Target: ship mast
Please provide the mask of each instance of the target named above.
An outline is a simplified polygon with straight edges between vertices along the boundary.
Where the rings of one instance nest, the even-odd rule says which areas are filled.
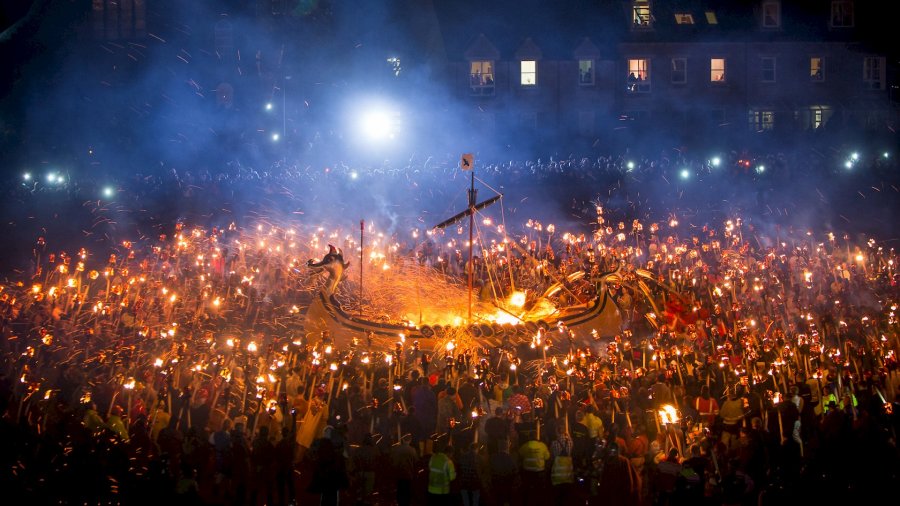
[[[498,194],[482,202],[477,203],[477,190],[475,189],[474,162],[474,158],[472,154],[465,154],[461,156],[460,164],[460,168],[465,171],[471,171],[470,180],[470,187],[467,191],[468,201],[468,206],[465,210],[438,224],[433,228],[438,229],[442,229],[459,222],[468,215],[469,222],[468,280],[468,323],[471,324],[472,320],[472,316],[474,281],[474,275],[475,267],[473,263],[474,257],[473,253],[474,249],[474,223],[475,213],[489,206],[502,198],[502,194]]]
[[[468,269],[468,314],[467,323],[472,324],[472,307],[473,293],[474,273],[475,267],[473,261],[473,237],[475,209],[477,198],[477,191],[474,186],[474,168],[471,169],[471,185],[468,194],[469,234]]]

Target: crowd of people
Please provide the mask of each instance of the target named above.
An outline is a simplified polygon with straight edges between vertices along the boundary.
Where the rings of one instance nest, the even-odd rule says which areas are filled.
[[[638,151],[596,156],[558,155],[535,159],[500,159],[496,157],[475,160],[477,176],[496,188],[517,189],[539,186],[566,204],[574,199],[590,200],[606,188],[636,186],[669,204],[677,202],[670,194],[686,190],[699,197],[714,188],[725,201],[746,193],[770,192],[788,184],[795,192],[815,188],[826,192],[832,184],[842,185],[845,180],[836,178],[852,174],[859,183],[894,183],[895,155],[878,147],[862,153],[851,147],[840,146],[824,152],[814,149],[785,152],[759,152],[744,150],[689,152],[684,149],[669,149],[658,152]],[[113,199],[102,193],[105,186],[114,188],[117,199],[155,202],[173,196],[184,199],[198,199],[198,209],[205,210],[235,194],[261,192],[299,199],[305,196],[298,188],[313,188],[330,196],[372,185],[392,203],[401,198],[412,188],[424,188],[440,197],[453,196],[444,186],[461,176],[457,154],[439,156],[414,155],[407,160],[384,160],[377,163],[346,163],[338,159],[314,165],[296,161],[280,160],[267,167],[248,166],[235,159],[221,166],[163,167],[147,170],[131,169],[126,177],[90,157],[67,169],[42,162],[51,169],[45,174],[27,172],[5,182],[3,191],[8,200],[19,201],[43,193],[68,193],[75,199]],[[377,195],[360,195],[367,200]],[[555,186],[561,186],[557,196]]]
[[[317,254],[330,237],[319,229],[311,242],[287,226],[240,224],[187,222],[185,207],[153,215],[153,233],[135,239],[109,237],[99,253],[76,247],[64,252],[50,235],[31,244],[28,266],[2,286],[0,428],[4,440],[0,483],[9,494],[41,503],[135,503],[161,500],[213,504],[636,504],[780,504],[805,500],[869,499],[888,493],[898,470],[896,439],[900,388],[896,253],[886,241],[809,228],[764,226],[763,220],[717,215],[692,228],[670,215],[662,219],[626,219],[588,197],[591,230],[538,234],[540,245],[512,236],[523,247],[502,255],[484,247],[476,278],[486,287],[490,264],[515,261],[517,286],[542,282],[532,271],[588,274],[562,294],[611,294],[623,320],[616,334],[576,341],[565,327],[540,327],[527,341],[506,340],[490,348],[476,339],[399,341],[394,349],[376,349],[363,334],[343,348],[330,336],[305,333],[302,308],[320,284],[302,271],[300,260]],[[256,187],[276,201],[301,178],[314,187],[324,178],[353,184],[353,168],[312,171],[279,166],[264,174],[236,166],[220,174],[141,176],[118,184],[120,214],[140,206],[155,209],[181,198],[199,217],[215,209],[223,197]],[[513,186],[519,181],[651,178],[688,161],[620,158],[500,164],[479,168],[481,177]],[[449,160],[398,169],[359,170],[357,177],[402,180],[413,186],[459,169]],[[452,252],[423,236],[392,254],[433,267]],[[40,183],[8,190],[27,206],[56,188]],[[791,160],[765,159],[769,171],[792,179]],[[73,178],[66,189],[84,201],[90,183]],[[745,171],[743,156],[723,161],[734,171]],[[693,168],[713,177],[714,168],[706,158]],[[462,261],[453,274],[463,279],[468,268]],[[532,219],[523,237],[540,226]],[[747,173],[759,184],[756,165]],[[110,211],[90,206],[95,217]]]
[[[102,236],[113,223],[142,235],[164,233],[158,227],[179,221],[222,227],[235,220],[288,215],[324,222],[340,217],[376,217],[389,223],[393,233],[431,226],[466,206],[465,181],[456,155],[445,154],[365,164],[327,163],[313,165],[283,160],[266,167],[249,166],[236,159],[224,165],[172,166],[128,170],[126,175],[92,156],[68,166],[42,162],[2,182],[3,210],[16,235],[6,246],[3,263],[7,268],[22,268],[14,261],[29,253],[31,240],[45,227],[56,241],[77,242],[82,230]],[[722,221],[735,212],[764,217],[765,223],[805,227],[817,220],[821,228],[892,236],[894,231],[888,207],[897,188],[895,155],[876,146],[860,152],[843,146],[823,151],[811,149],[788,152],[758,152],[743,150],[696,152],[674,149],[591,156],[569,155],[530,159],[475,158],[475,171],[481,198],[504,193],[508,216],[522,222],[535,217],[546,223],[590,222],[596,200],[620,212],[624,220],[660,221],[672,212],[710,222]],[[98,224],[96,208],[102,208],[109,220]],[[61,214],[67,217],[65,229],[57,219]],[[855,213],[841,212],[853,205]]]

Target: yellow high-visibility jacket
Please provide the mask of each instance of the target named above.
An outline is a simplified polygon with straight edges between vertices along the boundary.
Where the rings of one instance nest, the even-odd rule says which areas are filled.
[[[539,472],[544,471],[546,461],[550,459],[551,455],[546,445],[540,441],[532,440],[525,443],[520,447],[518,452],[522,463],[522,468],[527,471]]]
[[[430,457],[429,464],[429,471],[428,492],[432,494],[449,494],[450,490],[450,484],[456,477],[456,472],[452,461],[443,453],[435,453]]]

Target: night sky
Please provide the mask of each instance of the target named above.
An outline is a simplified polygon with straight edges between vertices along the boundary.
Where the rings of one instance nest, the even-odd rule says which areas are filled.
[[[346,2],[306,0],[285,3],[285,16],[259,16],[251,2],[147,1],[145,35],[132,39],[96,37],[89,0],[35,0],[31,2],[8,2],[0,9],[0,170],[9,185],[21,184],[24,172],[41,176],[56,171],[85,182],[69,207],[29,206],[8,199],[3,213],[28,239],[47,223],[33,214],[46,211],[47,219],[70,214],[98,194],[91,189],[145,175],[217,172],[235,163],[262,171],[279,161],[320,174],[337,167],[344,173],[388,167],[402,171],[455,164],[460,152],[476,152],[479,162],[547,161],[576,156],[619,156],[668,160],[675,165],[686,157],[702,164],[717,152],[732,164],[740,159],[763,160],[772,150],[809,167],[783,167],[774,174],[750,174],[761,186],[718,188],[728,180],[709,176],[696,182],[679,180],[680,166],[669,167],[670,173],[605,181],[593,187],[562,180],[553,185],[493,179],[533,213],[547,213],[553,220],[579,222],[581,212],[595,198],[611,198],[628,215],[664,214],[672,207],[698,214],[700,209],[752,209],[796,227],[846,227],[895,237],[892,166],[869,173],[843,171],[844,160],[858,150],[868,162],[897,146],[891,124],[874,132],[852,132],[810,143],[779,143],[779,135],[749,135],[728,145],[716,137],[696,136],[689,146],[690,129],[667,133],[623,127],[618,116],[599,120],[598,138],[576,144],[545,128],[527,134],[502,123],[492,138],[477,135],[468,122],[479,106],[456,88],[458,76],[449,75],[446,63],[459,60],[478,33],[487,33],[508,60],[525,37],[533,37],[550,58],[565,58],[586,34],[605,51],[631,36],[622,20],[627,13],[624,2],[572,1],[562,6],[531,0],[520,2]],[[278,213],[303,212],[317,216],[385,213],[392,224],[435,221],[460,207],[457,199],[433,197],[435,188],[411,183],[402,189],[382,177],[366,180],[364,198],[347,200],[346,193],[359,191],[348,178],[337,185],[316,185],[315,193],[296,186],[289,191],[311,197],[302,206],[276,205]],[[402,122],[398,134],[371,143],[358,127],[367,109],[386,104]],[[753,2],[708,2],[720,13],[721,25],[738,31],[741,16],[752,12]],[[887,50],[872,19],[858,17],[864,48]],[[808,40],[833,35],[802,25],[781,37]],[[826,12],[828,5],[785,3],[785,14]],[[180,208],[168,205],[165,221],[209,211]],[[254,195],[236,195],[234,202],[253,202]],[[783,201],[757,197],[782,193]],[[504,108],[515,122],[515,104]],[[229,37],[216,32],[227,25]],[[668,36],[661,23],[658,37]],[[861,204],[852,214],[844,209]]]

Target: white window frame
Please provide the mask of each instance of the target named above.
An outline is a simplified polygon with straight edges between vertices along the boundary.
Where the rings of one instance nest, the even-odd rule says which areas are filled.
[[[809,75],[810,81],[815,82],[824,82],[826,77],[825,76],[825,58],[821,56],[811,56],[809,62]],[[813,63],[815,59],[818,60],[818,72],[820,73],[816,77],[815,71],[816,69]]]
[[[626,78],[626,90],[630,93],[647,93],[651,92],[651,84],[652,80],[651,67],[651,59],[647,57],[626,58],[627,73]],[[635,76],[637,80],[631,82],[630,75],[637,72]],[[638,63],[634,68],[631,62],[644,62],[643,66]]]
[[[710,83],[723,83],[727,82],[727,58],[723,57],[711,57],[709,61],[710,67]],[[712,64],[716,61],[722,61],[721,68],[714,68]],[[716,79],[714,72],[721,71],[719,75],[720,77]]]
[[[592,59],[578,59],[578,81],[580,86],[594,86],[595,84],[596,61]],[[587,74],[588,79],[584,79],[584,74],[582,74],[582,64],[589,63],[589,71]]]
[[[773,130],[775,125],[775,111],[770,109],[753,109],[749,111],[748,123],[748,127],[756,132]]]
[[[496,88],[496,66],[494,61],[490,60],[473,60],[469,62],[469,85],[472,95],[485,96],[494,96]]]
[[[863,80],[868,90],[885,90],[885,57],[868,56],[863,59]]]
[[[520,86],[524,88],[529,88],[536,87],[538,83],[538,64],[537,60],[530,59],[532,60],[520,60]],[[526,65],[533,66],[532,70],[526,70]],[[530,76],[530,82],[527,80]]]
[[[777,61],[776,57],[768,56],[760,57],[760,81],[764,83],[775,83],[777,79]],[[767,63],[771,63],[771,69],[767,69]],[[771,76],[765,75],[771,70]]]
[[[652,3],[651,0],[632,0],[631,5],[631,25],[633,30],[647,30],[652,29],[653,25]]]
[[[683,57],[674,57],[671,60],[672,69],[671,67],[671,83],[673,84],[682,85],[687,84],[687,58]],[[676,61],[680,61],[682,64],[682,69],[679,71],[675,68]],[[680,80],[676,78],[676,72],[681,72],[682,76]]]
[[[832,28],[851,28],[855,26],[855,18],[854,5],[852,0],[833,0],[831,3],[831,13],[829,21],[829,26]],[[837,23],[834,21],[840,21]]]
[[[818,129],[826,126],[833,114],[833,110],[828,106],[810,106],[807,110],[810,120],[803,125],[806,129],[818,130]]]
[[[767,0],[762,3],[761,15],[762,17],[761,23],[763,28],[770,29],[777,29],[781,28],[781,5],[780,1]],[[768,14],[772,14],[773,16],[770,22]]]

